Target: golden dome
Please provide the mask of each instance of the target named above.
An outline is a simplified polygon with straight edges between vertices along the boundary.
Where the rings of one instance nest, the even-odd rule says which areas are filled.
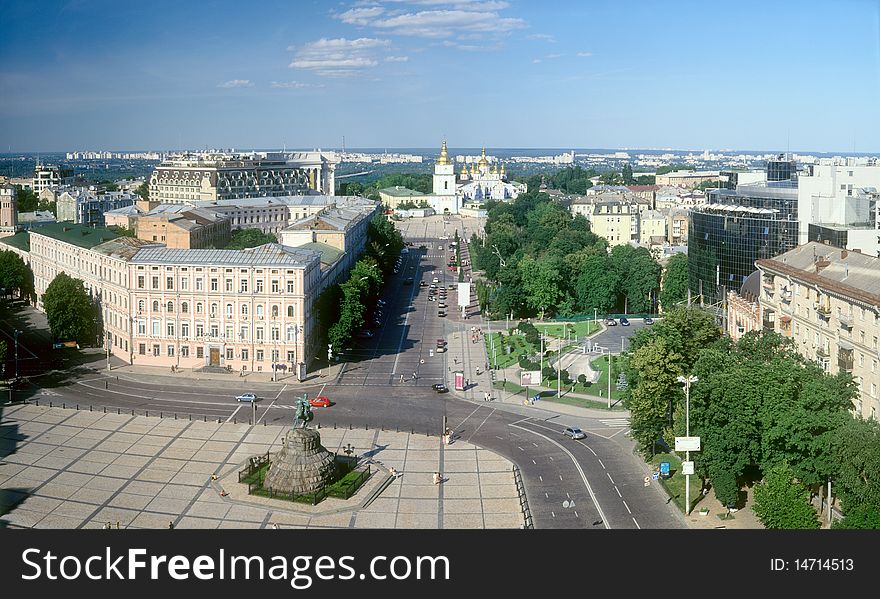
[[[486,166],[488,165],[488,161],[486,157],[486,150],[484,146],[482,149],[482,155],[479,164],[482,168],[482,166]]]
[[[441,148],[440,156],[436,164],[445,165],[450,164],[448,156],[448,152],[447,147],[446,140],[443,140]]]
[[[467,165],[466,163],[463,163],[461,171],[461,177],[463,178],[467,178],[469,174],[468,172]]]
[[[505,175],[505,168],[503,162],[500,167],[500,173],[502,176]]]

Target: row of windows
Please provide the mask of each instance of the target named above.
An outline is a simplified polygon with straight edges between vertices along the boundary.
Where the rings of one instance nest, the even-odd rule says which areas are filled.
[[[191,329],[190,322],[181,322],[179,329],[179,337],[188,339],[192,330],[195,338],[201,338],[206,336],[214,338],[220,338],[221,327],[216,324],[210,324],[207,328],[203,322],[197,322]],[[271,327],[268,331],[262,326],[256,326],[254,332],[254,341],[259,342],[269,341],[282,342],[282,332],[280,327]],[[224,334],[222,338],[232,341],[239,341],[243,342],[250,341],[250,330],[248,326],[241,326],[237,335],[232,325],[226,325],[223,330]],[[288,325],[285,330],[284,342],[298,343],[300,329],[297,325]],[[150,323],[150,337],[163,337],[161,322],[153,319]],[[174,322],[166,322],[165,337],[176,337],[178,330]],[[142,320],[137,322],[137,336],[147,336],[147,321]],[[270,334],[267,340],[266,333]]]
[[[151,304],[152,312],[159,313],[163,307],[167,313],[173,313],[175,310],[175,305],[172,301],[162,304],[158,300],[154,300]],[[270,309],[270,314],[272,318],[278,318],[281,313],[281,307],[278,305],[272,305]],[[265,315],[263,303],[255,305],[255,315],[262,318]],[[226,316],[232,318],[234,311],[234,305],[228,302],[225,306],[225,312]],[[180,312],[183,314],[189,314],[190,303],[185,301],[180,303]],[[295,318],[295,305],[288,305],[286,309],[286,314],[288,318]],[[249,316],[249,304],[242,303],[240,308],[241,316]],[[195,302],[195,313],[200,314],[204,313],[204,302]],[[146,300],[140,299],[137,304],[139,313],[143,313],[147,305]],[[212,303],[209,306],[211,316],[217,315],[219,305],[216,303]]]
[[[170,291],[175,290],[175,276],[166,276],[164,280],[164,288],[159,286],[163,279],[158,275],[149,276],[150,289],[157,290],[163,289]],[[280,293],[282,289],[282,282],[278,279],[272,279],[268,287],[271,293]],[[235,279],[226,277],[223,281],[224,292],[235,292]],[[254,281],[253,292],[262,294],[266,288],[264,279],[259,278]],[[249,279],[239,279],[238,293],[249,293],[250,286]],[[203,277],[194,277],[194,291],[205,291],[205,281]],[[215,292],[220,291],[220,279],[211,277],[208,282],[210,291]],[[179,290],[188,292],[190,279],[184,276],[179,279]],[[137,275],[137,289],[146,289],[147,275]],[[287,293],[295,293],[295,280],[287,280],[285,287]]]
[[[226,360],[240,359],[242,361],[250,361],[250,351],[247,349],[242,349],[237,353],[231,348],[226,348],[225,355]],[[258,349],[254,351],[254,361],[261,362],[266,359],[266,350]],[[159,344],[151,344],[150,351],[152,356],[157,357],[162,355],[162,346]],[[190,346],[186,345],[179,346],[179,357],[186,358],[190,357]],[[205,349],[202,345],[195,347],[195,357],[202,360],[205,356]],[[165,354],[169,357],[175,357],[176,345],[165,345]],[[279,350],[271,350],[269,355],[272,362],[278,362],[280,355]],[[142,343],[138,345],[138,354],[143,356],[147,355],[147,344]],[[287,362],[291,363],[295,362],[296,356],[295,351],[286,351]],[[248,367],[242,366],[244,370]]]

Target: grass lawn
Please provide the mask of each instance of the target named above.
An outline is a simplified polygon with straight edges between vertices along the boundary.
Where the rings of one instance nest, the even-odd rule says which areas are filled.
[[[545,401],[588,408],[601,409],[608,409],[606,403],[601,400],[593,400],[586,398],[568,396],[556,397],[556,392],[555,391],[540,391],[541,401]],[[513,382],[496,381],[493,385],[494,388],[503,390],[509,393],[514,393],[519,395],[524,402],[527,397],[533,397],[536,393],[534,388],[528,388],[528,395],[525,388]],[[612,406],[611,410],[625,410],[621,404],[616,406]]]
[[[671,476],[667,479],[660,479],[660,483],[680,510],[685,514],[685,489],[687,477],[681,473],[681,458],[673,454],[664,454],[655,454],[651,461],[654,471],[660,471],[660,462],[669,462]],[[690,488],[691,510],[693,513],[694,507],[703,497],[700,493],[701,482],[699,476],[693,475],[690,478]]]
[[[537,329],[547,335],[559,338],[563,338],[564,334],[571,335],[574,328],[574,335],[578,338],[589,335],[601,329],[601,326],[590,321],[575,322],[577,323],[539,324],[535,325]]]
[[[592,369],[600,372],[600,376],[597,382],[592,385],[592,389],[597,389],[591,393],[598,395],[606,396],[608,387],[608,360],[607,356],[603,356],[591,361]],[[624,391],[618,391],[616,387],[616,377],[611,383],[611,395],[613,401],[624,398]]]
[[[530,355],[538,354],[539,348],[526,342],[525,337],[521,335],[504,335],[504,342],[501,341],[501,333],[492,332],[491,338],[494,343],[495,352],[493,357],[492,344],[490,341],[490,336],[484,334],[489,362],[494,365],[497,359],[497,368],[504,368],[518,363],[519,356],[523,354]],[[513,351],[509,354],[506,353],[506,346],[513,346]]]

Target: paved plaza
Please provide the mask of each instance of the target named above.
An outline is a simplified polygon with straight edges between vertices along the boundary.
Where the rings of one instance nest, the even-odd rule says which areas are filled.
[[[458,440],[443,446],[440,437],[371,429],[347,430],[320,429],[323,445],[330,451],[342,453],[348,445],[375,473],[349,501],[327,498],[316,507],[248,496],[236,476],[249,457],[280,449],[285,427],[211,422],[196,420],[137,416],[21,404],[2,407],[0,470],[0,526],[23,528],[104,528],[108,522],[115,528],[158,528],[240,528],[522,528],[523,519],[511,462],[492,452]],[[431,480],[435,470],[443,473],[444,482],[438,485]],[[389,475],[390,468],[397,469],[399,477]]]

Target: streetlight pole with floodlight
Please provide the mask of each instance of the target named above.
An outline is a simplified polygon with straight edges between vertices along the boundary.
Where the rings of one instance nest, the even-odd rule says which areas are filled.
[[[698,381],[698,377],[691,375],[687,376],[678,376],[677,380],[685,385],[686,401],[686,436],[690,438],[689,427],[689,392],[691,383],[695,383]],[[689,515],[691,510],[690,501],[690,474],[686,474],[686,503],[685,507],[686,515]],[[690,463],[689,450],[686,450],[686,461]]]

